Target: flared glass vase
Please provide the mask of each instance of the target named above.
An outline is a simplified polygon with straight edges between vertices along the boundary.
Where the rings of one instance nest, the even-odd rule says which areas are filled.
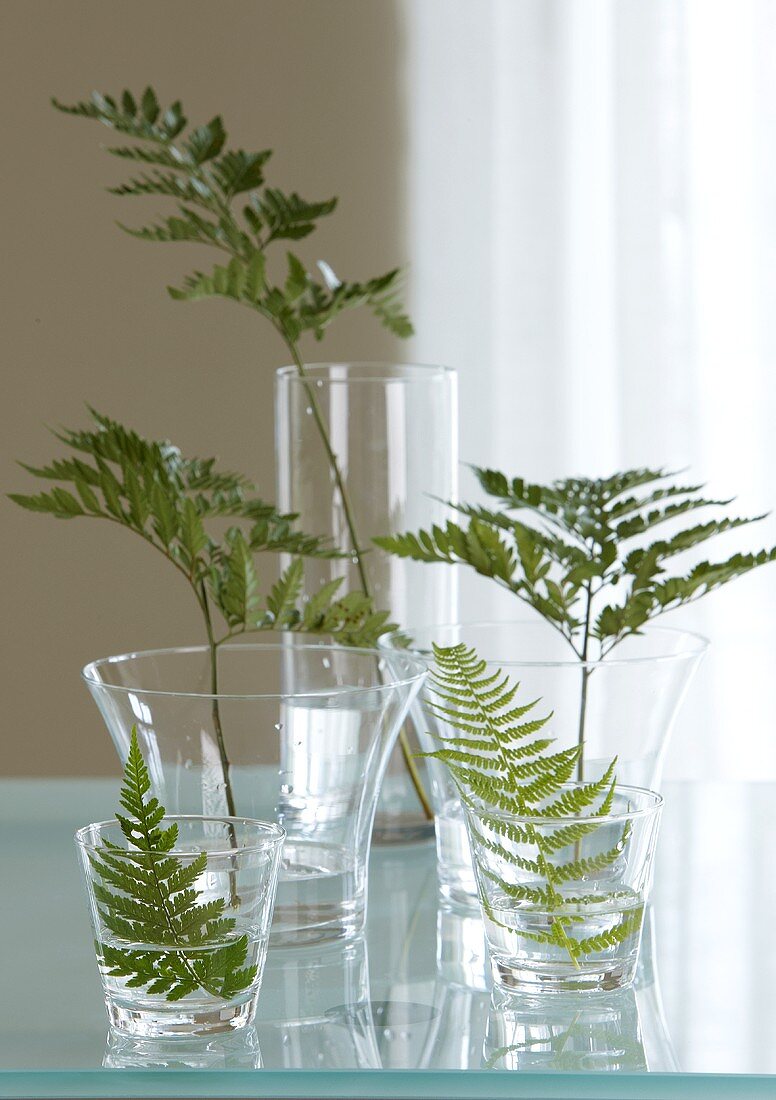
[[[540,699],[541,714],[553,714],[547,729],[560,749],[577,745],[582,731],[584,751],[579,779],[597,778],[616,755],[618,782],[659,791],[665,755],[680,703],[709,643],[698,635],[670,628],[647,627],[641,635],[624,640],[609,657],[601,661],[578,662],[557,632],[547,622],[461,622],[434,626],[412,625],[406,627],[412,652],[433,665],[432,645],[450,646],[462,643],[475,648],[493,673],[499,668],[520,685],[523,700]],[[439,878],[442,895],[459,904],[476,904],[477,894],[461,803],[446,766],[430,759],[428,766],[430,793],[435,812]],[[423,750],[431,751],[439,746],[438,736],[456,736],[454,728],[433,715],[420,698],[413,704],[412,720],[420,732]],[[381,648],[389,648],[398,643],[388,635],[380,641]]]
[[[276,375],[277,504],[282,511],[298,514],[301,529],[330,539],[333,545],[349,552],[359,547],[363,554],[339,560],[309,560],[305,572],[306,591],[311,595],[333,579],[342,580],[342,591],[368,589],[377,608],[388,610],[394,623],[452,621],[456,616],[456,571],[444,565],[429,565],[389,556],[373,545],[372,538],[445,522],[451,513],[445,502],[456,500],[458,460],[457,380],[455,372],[445,367],[365,362],[306,365],[303,376],[295,366],[281,368]],[[433,835],[433,825],[410,781],[400,744],[389,762],[375,829],[376,840],[399,842]],[[404,731],[414,751],[418,748],[412,728]],[[415,765],[423,772],[423,761]]]
[[[126,757],[133,726],[149,771],[153,792],[170,813],[242,816],[277,822],[286,831],[272,931],[272,942],[283,946],[348,938],[363,931],[366,900],[366,873],[372,826],[381,783],[392,746],[426,672],[422,662],[411,656],[324,645],[296,637],[293,642],[222,645],[216,660],[218,691],[212,692],[212,658],[207,646],[152,651],[98,660],[84,668],[84,678],[102,714],[121,759]]]

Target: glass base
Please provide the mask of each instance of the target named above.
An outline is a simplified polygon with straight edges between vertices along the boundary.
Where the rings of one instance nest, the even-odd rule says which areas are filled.
[[[494,982],[503,989],[528,993],[556,993],[586,991],[608,992],[629,987],[634,983],[637,959],[633,958],[598,965],[583,966],[578,969],[549,965],[544,969],[534,963],[492,957],[491,964]]]
[[[430,821],[421,813],[407,812],[397,814],[377,812],[375,820],[372,837],[373,845],[384,846],[430,842],[434,837],[435,833],[434,820]]]
[[[341,845],[289,835],[284,846],[269,941],[273,947],[289,947],[343,940],[356,936],[363,931],[365,915],[364,875],[353,852]]]
[[[383,780],[372,832],[372,842],[378,845],[398,845],[431,841],[435,834],[435,821],[427,817],[408,774],[399,744],[394,747],[388,773]],[[429,781],[424,767],[421,777],[425,790],[429,791]]]
[[[247,1027],[253,1023],[257,1002],[257,993],[249,999],[238,1004],[202,1006],[187,1006],[183,1003],[161,1002],[159,1008],[131,1006],[106,996],[106,1006],[111,1028],[126,1035],[154,1039],[190,1038],[225,1033]]]
[[[270,933],[270,948],[296,947],[342,941],[357,937],[363,932],[364,920],[363,910],[359,916],[352,915],[319,923],[314,922],[306,926],[294,927],[272,926]]]
[[[259,1069],[263,1067],[256,1029],[251,1025],[227,1033],[187,1036],[179,1035],[172,1039],[130,1035],[110,1027],[102,1063],[104,1068],[121,1069],[189,1069],[196,1070]]]
[[[468,888],[468,883],[463,885],[459,882],[442,881],[440,877],[439,890],[440,897],[444,903],[453,907],[471,912],[479,912],[479,900],[476,891],[472,893]],[[445,869],[438,865],[437,871],[441,875]]]

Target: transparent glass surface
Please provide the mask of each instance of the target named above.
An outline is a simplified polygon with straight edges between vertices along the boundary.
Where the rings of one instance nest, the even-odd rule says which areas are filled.
[[[776,912],[772,849],[776,826],[776,784],[665,784],[665,807],[636,983],[626,996],[575,993],[579,1019],[569,1031],[568,996],[547,997],[543,1020],[536,1020],[534,996],[516,995],[494,1002],[480,921],[471,911],[439,906],[433,846],[374,849],[370,861],[370,905],[365,938],[346,943],[269,949],[254,1028],[204,1041],[135,1039],[109,1034],[87,910],[71,835],[84,818],[105,819],[113,809],[118,777],[108,780],[0,780],[0,949],[0,1097],[381,1097],[557,1097],[560,1055],[565,1097],[772,1097],[776,1088],[776,960],[771,945]]]
[[[445,503],[457,498],[458,466],[457,375],[446,367],[393,363],[310,363],[303,379],[294,366],[276,372],[277,498],[281,510],[299,514],[302,529],[329,537],[334,545],[346,550],[353,549],[349,517],[365,554],[362,559],[367,584],[379,608],[390,610],[393,621],[427,623],[454,620],[457,610],[457,571],[444,565],[427,565],[387,555],[372,544],[372,538],[444,522],[452,513]],[[389,764],[376,823],[376,839],[389,842],[432,836],[433,824],[425,818],[409,783],[401,752],[397,746]],[[307,561],[304,580],[310,595],[334,578],[342,578],[346,587],[359,590],[363,582],[357,563],[350,559],[328,560]],[[323,423],[342,472],[344,495],[333,476],[318,424]],[[406,736],[415,738],[410,719]]]
[[[173,848],[153,855],[128,846],[118,820],[94,823],[77,830],[75,839],[86,889],[98,963],[109,1021],[116,1031],[144,1038],[163,1038],[233,1031],[248,1027],[253,1021],[267,952],[284,832],[278,825],[234,818],[162,817],[156,828],[177,831]],[[135,918],[148,916],[143,902],[157,898],[165,886],[169,892],[167,921],[139,939]],[[186,932],[185,911],[216,906],[211,923],[200,922]],[[250,977],[229,983],[230,972],[250,972]],[[204,852],[207,861],[202,868],[195,865]],[[154,975],[138,983],[142,973]],[[240,955],[230,966],[231,953]]]
[[[551,820],[503,813],[474,799],[466,805],[466,817],[495,984],[531,993],[594,990],[603,992],[627,988],[635,977],[663,799],[641,788],[619,786],[606,816],[559,817]],[[556,797],[572,797],[579,784],[567,783]]]
[[[578,663],[564,639],[549,625],[540,621],[495,621],[426,626],[421,623],[407,627],[412,652],[432,664],[432,642],[445,647],[461,643],[474,647],[494,672],[499,667],[522,685],[523,701],[542,699],[553,715],[547,729],[561,749],[578,744],[584,698],[584,739],[583,778],[598,777],[616,755],[618,782],[659,790],[664,760],[673,726],[687,688],[707,647],[707,641],[695,634],[663,627],[647,627],[642,635],[624,640],[605,661]],[[441,891],[456,904],[477,904],[470,849],[459,798],[446,766],[433,760],[427,762],[430,794],[434,807]],[[420,695],[412,705],[411,718],[425,750],[436,748],[435,736],[455,736],[454,729],[430,713]],[[379,643],[382,649],[392,649],[397,641],[386,635]],[[649,699],[649,706],[633,703],[638,699]]]
[[[207,646],[152,651],[96,660],[85,668],[84,679],[101,712],[122,761],[135,727],[154,792],[169,813],[242,816],[279,823],[286,831],[272,931],[276,943],[322,942],[358,935],[363,929],[366,900],[366,871],[373,817],[388,757],[409,706],[425,675],[425,665],[413,656],[325,645],[311,638],[275,642],[231,644],[218,648],[217,692],[213,692],[213,670]]]

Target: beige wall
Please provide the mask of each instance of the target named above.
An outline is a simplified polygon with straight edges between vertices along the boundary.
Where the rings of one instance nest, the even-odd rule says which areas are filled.
[[[220,111],[233,140],[248,149],[275,148],[272,180],[311,199],[339,194],[342,208],[301,252],[311,261],[323,255],[344,275],[369,276],[408,259],[402,231],[403,147],[400,88],[402,44],[394,0],[58,0],[2,0],[2,247],[2,489],[30,489],[32,480],[12,465],[16,458],[39,463],[57,452],[43,425],[81,425],[86,401],[152,436],[169,436],[191,453],[218,454],[225,464],[251,474],[268,497],[274,492],[272,368],[284,362],[283,348],[258,318],[227,303],[174,304],[163,288],[212,256],[190,245],[153,245],[128,238],[115,227],[115,219],[136,223],[158,205],[108,195],[100,188],[122,178],[123,165],[99,151],[109,134],[95,123],[57,115],[47,104],[52,93],[68,102],[86,96],[92,88],[109,91],[152,83],[164,99],[182,98],[188,117],[201,122]],[[116,772],[118,761],[78,673],[95,656],[199,639],[199,624],[186,589],[153,552],[126,532],[87,519],[64,522],[24,512],[2,499],[3,679],[0,774],[79,774]],[[322,347],[307,347],[308,358],[396,358],[401,349],[366,317],[343,318]]]

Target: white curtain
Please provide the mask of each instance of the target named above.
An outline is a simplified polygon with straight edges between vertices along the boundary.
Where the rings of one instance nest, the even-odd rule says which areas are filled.
[[[775,506],[776,321],[772,321],[776,286],[776,2],[760,0],[404,0],[412,306],[417,329],[413,358],[454,364],[461,374],[461,452],[463,460],[539,480],[576,474],[603,475],[632,465],[686,468],[716,496],[737,496],[736,510],[755,514]],[[776,778],[776,679],[773,655],[776,565],[771,565],[671,617],[671,624],[699,630],[712,639],[712,649],[684,704],[668,763],[668,776]],[[463,580],[462,615],[472,619],[510,612],[499,592],[475,578]],[[771,519],[706,547],[711,557],[776,542],[776,523]]]

